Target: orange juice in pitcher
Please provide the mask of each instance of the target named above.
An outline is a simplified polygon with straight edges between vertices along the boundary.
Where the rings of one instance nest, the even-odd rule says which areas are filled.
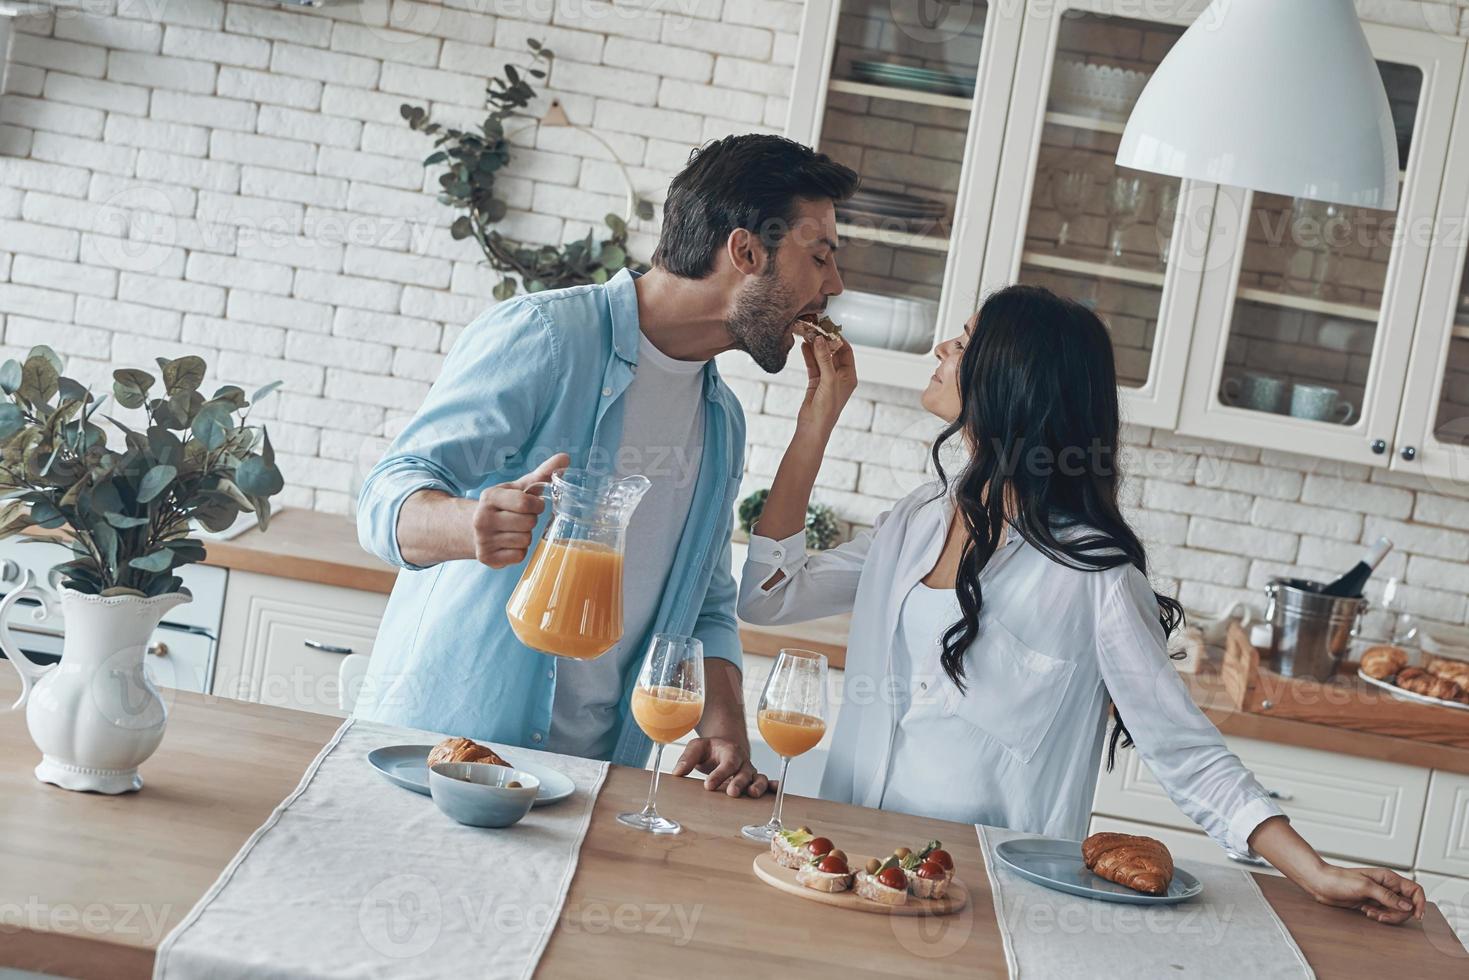
[[[536,547],[505,609],[514,634],[527,646],[546,653],[578,659],[593,659],[617,644],[623,633],[623,594],[622,579],[625,531],[633,510],[650,484],[642,475],[611,480],[578,470],[569,470],[538,486],[549,488],[553,516],[551,524]]]

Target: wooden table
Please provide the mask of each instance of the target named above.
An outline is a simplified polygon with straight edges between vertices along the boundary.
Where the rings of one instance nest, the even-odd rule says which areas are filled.
[[[734,800],[704,791],[696,780],[664,779],[659,807],[687,827],[680,837],[654,839],[616,824],[614,814],[642,805],[648,773],[615,766],[599,798],[561,921],[541,961],[540,976],[745,975],[825,975],[837,967],[848,977],[1005,977],[1004,958],[980,851],[971,826],[797,798],[787,800],[786,820],[818,827],[854,854],[939,838],[953,854],[974,898],[970,911],[935,923],[847,913],[779,894],[757,880],[749,869],[756,849],[738,835],[740,825],[767,819],[771,800]],[[252,831],[288,792],[338,723],[334,718],[197,695],[178,694],[162,748],[143,768],[145,790],[123,798],[71,793],[35,782],[30,772],[37,758],[20,713],[0,714],[0,964],[70,976],[147,977],[157,944],[196,902]],[[1323,908],[1282,880],[1261,874],[1259,883],[1321,977],[1463,977],[1469,962],[1439,911],[1432,907],[1424,923],[1392,928],[1373,925],[1354,913]],[[13,701],[19,684],[8,672],[0,675],[0,702]]]

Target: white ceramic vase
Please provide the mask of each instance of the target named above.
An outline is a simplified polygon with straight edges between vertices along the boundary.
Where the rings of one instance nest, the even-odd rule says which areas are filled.
[[[143,785],[137,767],[156,750],[163,736],[168,711],[158,690],[144,674],[145,647],[164,613],[190,598],[181,592],[147,598],[127,596],[102,597],[60,588],[59,593],[66,634],[60,663],[40,666],[26,658],[10,634],[7,618],[13,605],[24,596],[39,600],[42,606],[33,613],[37,621],[47,619],[57,598],[37,585],[29,571],[20,587],[9,592],[0,603],[0,646],[22,677],[22,693],[11,710],[25,706],[29,733],[44,757],[35,770],[37,779],[68,789],[114,794],[138,790]]]

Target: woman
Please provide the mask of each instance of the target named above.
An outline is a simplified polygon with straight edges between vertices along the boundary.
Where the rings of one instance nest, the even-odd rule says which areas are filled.
[[[1119,430],[1117,387],[1110,336],[1095,313],[1042,289],[1015,285],[991,295],[961,335],[936,347],[938,367],[922,396],[922,406],[948,423],[932,448],[939,479],[898,502],[871,530],[833,551],[807,555],[802,544],[805,509],[831,430],[856,384],[851,348],[819,339],[803,348],[810,382],[792,437],[751,540],[741,586],[740,615],[752,623],[768,625],[852,612],[843,701],[821,796],[862,805],[1074,839],[1085,837],[1110,706],[1118,716],[1106,757],[1110,768],[1119,740],[1136,748],[1175,803],[1223,846],[1244,855],[1261,855],[1322,903],[1358,909],[1376,921],[1398,923],[1423,914],[1423,889],[1387,869],[1341,869],[1322,862],[1197,708],[1166,655],[1166,637],[1183,619],[1180,605],[1149,586],[1144,548],[1119,512],[1116,461]],[[942,467],[940,449],[953,436],[962,436],[966,462],[951,479]]]

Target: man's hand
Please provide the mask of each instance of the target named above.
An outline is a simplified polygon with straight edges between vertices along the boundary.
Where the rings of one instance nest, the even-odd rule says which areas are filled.
[[[567,453],[558,453],[545,461],[533,471],[514,481],[484,489],[472,516],[472,529],[475,559],[490,567],[498,569],[517,564],[525,559],[536,523],[546,504],[535,484],[547,482],[554,473],[569,466],[570,458]]]
[[[749,796],[756,799],[777,785],[755,770],[750,760],[748,748],[731,739],[720,737],[700,737],[691,740],[671,772],[675,776],[683,776],[696,769],[707,774],[704,784],[706,789],[713,791],[722,789],[731,797]]]

